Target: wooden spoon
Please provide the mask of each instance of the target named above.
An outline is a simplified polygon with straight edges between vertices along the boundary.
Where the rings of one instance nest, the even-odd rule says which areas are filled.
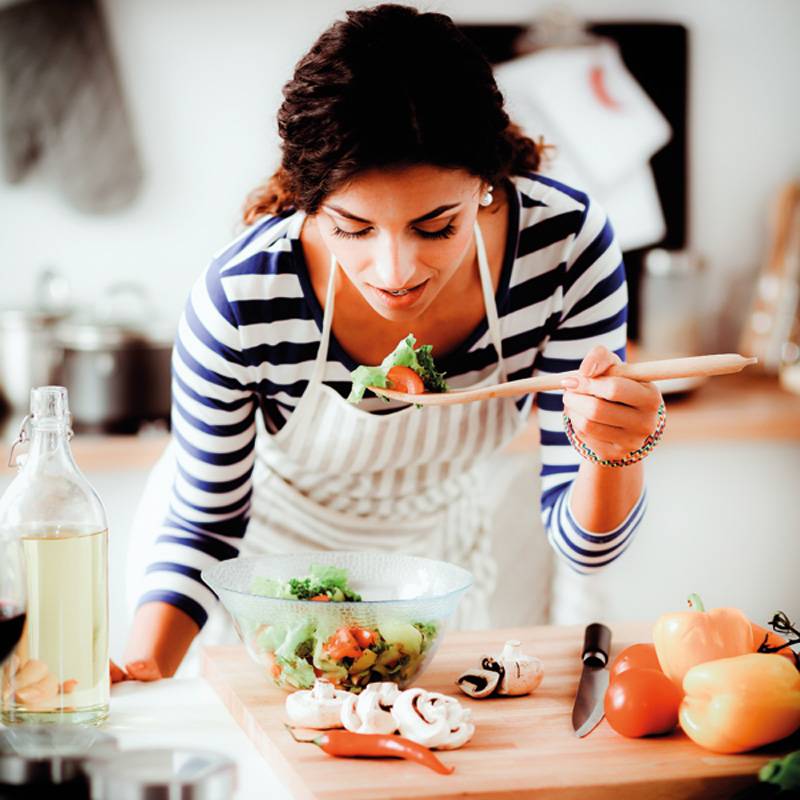
[[[738,354],[715,354],[635,363],[624,363],[610,367],[602,376],[623,377],[645,382],[678,378],[705,377],[735,373],[746,367],[757,363],[758,358],[748,358]],[[566,372],[549,374],[474,389],[454,390],[443,393],[410,394],[385,388],[369,387],[370,391],[385,398],[420,405],[446,405],[467,403],[497,397],[512,397],[539,391],[562,390],[561,380],[579,375],[578,370]]]

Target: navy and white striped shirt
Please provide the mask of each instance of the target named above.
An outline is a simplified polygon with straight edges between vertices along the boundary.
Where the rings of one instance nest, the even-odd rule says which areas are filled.
[[[313,291],[298,234],[298,214],[290,213],[259,220],[216,256],[194,287],[181,321],[173,355],[173,434],[178,464],[168,516],[156,541],[139,603],[161,600],[183,609],[202,627],[216,598],[200,579],[201,570],[219,560],[235,557],[249,520],[257,413],[262,413],[267,432],[279,431],[295,409],[310,379],[320,343],[323,311]],[[622,256],[604,212],[585,194],[537,173],[512,179],[508,241],[496,294],[505,372],[510,380],[575,369],[593,346],[600,344],[625,357],[627,294]],[[624,522],[616,530],[598,535],[582,529],[570,511],[569,497],[580,459],[563,432],[561,392],[540,392],[536,400],[541,437],[542,471],[541,511],[548,537],[556,552],[579,572],[591,572],[613,561],[627,548],[643,515],[646,501],[644,492]],[[498,357],[485,318],[454,352],[436,360],[454,389],[477,382],[496,366]],[[357,366],[332,335],[324,380],[345,398],[350,388],[349,372]],[[365,400],[367,410],[387,411],[381,400]],[[520,415],[530,414],[531,396],[519,400]]]

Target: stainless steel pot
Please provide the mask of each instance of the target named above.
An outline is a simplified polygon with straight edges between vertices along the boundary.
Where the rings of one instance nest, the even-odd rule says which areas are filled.
[[[53,347],[54,326],[63,317],[44,312],[20,309],[8,309],[0,311],[0,389],[5,400],[15,411],[28,409],[31,387],[53,384],[57,357]]]
[[[157,321],[143,288],[129,284],[112,287],[101,305],[102,313],[68,319],[56,328],[56,345],[61,355],[57,381],[68,388],[75,429],[119,433],[135,433],[144,422],[159,421],[169,424],[170,406],[172,332]],[[122,311],[116,297],[139,293],[140,308],[133,313]]]
[[[53,346],[55,326],[68,315],[70,288],[65,278],[52,270],[47,269],[39,273],[34,288],[35,305],[29,308],[19,307],[0,310],[0,394],[9,406],[16,411],[28,409],[31,387],[53,384],[59,355]]]

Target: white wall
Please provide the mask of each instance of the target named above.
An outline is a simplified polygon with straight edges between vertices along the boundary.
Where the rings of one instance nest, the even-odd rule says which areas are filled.
[[[159,306],[172,319],[176,319],[193,279],[236,229],[240,206],[247,191],[270,173],[278,158],[274,116],[280,101],[280,90],[294,64],[322,29],[352,2],[313,0],[294,4],[269,0],[103,0],[147,173],[146,184],[134,206],[113,216],[83,216],[65,205],[41,168],[18,187],[0,182],[0,280],[5,289],[0,306],[29,302],[36,271],[48,264],[67,273],[79,297],[91,301],[113,279],[137,277],[157,286]],[[800,171],[800,108],[795,79],[800,73],[800,4],[792,0],[672,0],[669,4],[639,0],[573,0],[569,7],[591,19],[657,19],[687,23],[691,37],[691,244],[706,255],[722,284],[740,272],[754,270],[764,252],[768,204],[781,182]],[[552,5],[540,0],[507,0],[501,5],[480,0],[450,0],[416,6],[445,11],[463,22],[519,22]]]

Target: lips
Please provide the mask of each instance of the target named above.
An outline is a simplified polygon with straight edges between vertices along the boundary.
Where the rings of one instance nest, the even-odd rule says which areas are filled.
[[[395,289],[383,289],[368,284],[368,288],[379,303],[389,309],[398,309],[407,308],[417,303],[424,293],[428,284],[428,279],[420,284],[409,288]]]

